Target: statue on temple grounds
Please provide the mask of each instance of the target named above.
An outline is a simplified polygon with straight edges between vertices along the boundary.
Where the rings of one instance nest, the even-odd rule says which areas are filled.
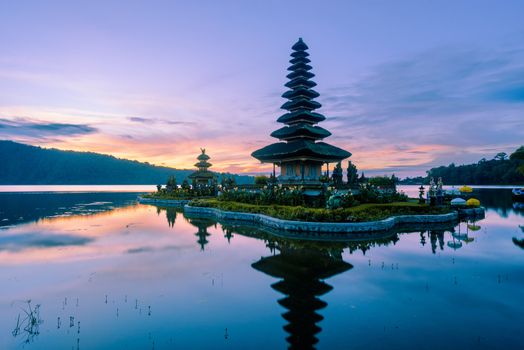
[[[343,197],[344,196],[336,191],[329,197],[329,198],[326,203],[326,208],[329,209],[336,209],[342,207],[344,201]]]
[[[439,177],[437,182],[436,189],[436,197],[435,195],[436,201],[436,205],[441,206],[439,205],[443,205],[443,199],[444,195],[443,190],[443,184],[442,179],[443,178]]]
[[[434,196],[436,193],[436,185],[433,177],[431,177],[429,184],[429,188],[428,195],[430,196]]]
[[[424,186],[422,184],[419,188],[419,204],[424,204],[425,202],[424,196],[425,190]]]
[[[436,186],[433,176],[430,180],[428,195],[429,203],[431,205],[435,205],[436,203]]]
[[[337,188],[343,183],[343,170],[341,164],[341,162],[338,162],[335,167],[333,171],[332,178],[334,186]]]

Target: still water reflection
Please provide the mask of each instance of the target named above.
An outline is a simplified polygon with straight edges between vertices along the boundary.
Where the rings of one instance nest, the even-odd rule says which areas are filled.
[[[455,227],[433,226],[333,242],[289,239],[254,228],[236,226],[202,218],[186,217],[177,209],[135,204],[135,193],[80,193],[0,194],[0,349],[80,349],[263,348],[326,348],[403,348],[437,349],[481,348],[524,348],[524,341],[520,332],[524,319],[523,291],[524,283],[524,210],[513,204],[508,189],[477,190],[478,196],[487,208],[486,219],[478,222],[461,223]]]

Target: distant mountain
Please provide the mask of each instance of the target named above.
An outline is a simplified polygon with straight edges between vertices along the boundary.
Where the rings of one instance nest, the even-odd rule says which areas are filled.
[[[47,149],[18,143],[10,141],[0,141],[0,185],[88,184],[165,184],[168,177],[174,175],[179,185],[193,170],[172,168],[152,165],[147,163],[116,158],[112,156],[89,152],[64,151],[55,149]],[[238,184],[253,183],[253,177],[249,176],[234,175]],[[219,177],[223,175],[219,173]]]

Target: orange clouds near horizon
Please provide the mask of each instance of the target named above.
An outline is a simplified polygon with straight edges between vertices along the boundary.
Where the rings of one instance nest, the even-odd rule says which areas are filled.
[[[119,158],[147,162],[154,165],[171,167],[179,169],[193,169],[196,162],[196,158],[200,152],[200,148],[205,148],[207,153],[211,156],[212,170],[219,172],[226,172],[242,174],[271,173],[273,165],[260,163],[250,156],[252,150],[242,143],[233,144],[221,139],[208,141],[186,140],[182,142],[172,142],[161,140],[155,143],[144,143],[121,137],[111,137],[106,135],[98,134],[96,135],[86,135],[57,142],[31,143],[36,146],[83,152],[92,152],[115,156]],[[404,145],[402,151],[393,146],[353,151],[350,145],[337,145],[353,152],[352,156],[343,162],[343,168],[350,161],[357,165],[359,171],[376,171],[403,166],[419,166],[430,163],[440,153],[452,151],[453,147],[445,145]],[[391,173],[386,170],[384,173]]]

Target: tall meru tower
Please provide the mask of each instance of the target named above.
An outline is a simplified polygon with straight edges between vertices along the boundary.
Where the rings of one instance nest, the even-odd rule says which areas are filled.
[[[321,107],[320,103],[313,100],[320,95],[313,89],[317,84],[311,80],[315,75],[311,71],[308,47],[301,38],[292,46],[290,73],[286,76],[290,80],[284,85],[290,89],[281,96],[289,100],[280,107],[288,112],[277,119],[278,122],[286,125],[270,134],[281,141],[271,144],[252,153],[253,157],[264,163],[271,163],[275,166],[280,167],[279,182],[285,184],[304,184],[314,185],[319,184],[322,168],[325,163],[329,170],[329,163],[337,163],[351,156],[351,153],[321,141],[331,135],[329,131],[315,124],[325,120],[325,116],[313,111]]]

